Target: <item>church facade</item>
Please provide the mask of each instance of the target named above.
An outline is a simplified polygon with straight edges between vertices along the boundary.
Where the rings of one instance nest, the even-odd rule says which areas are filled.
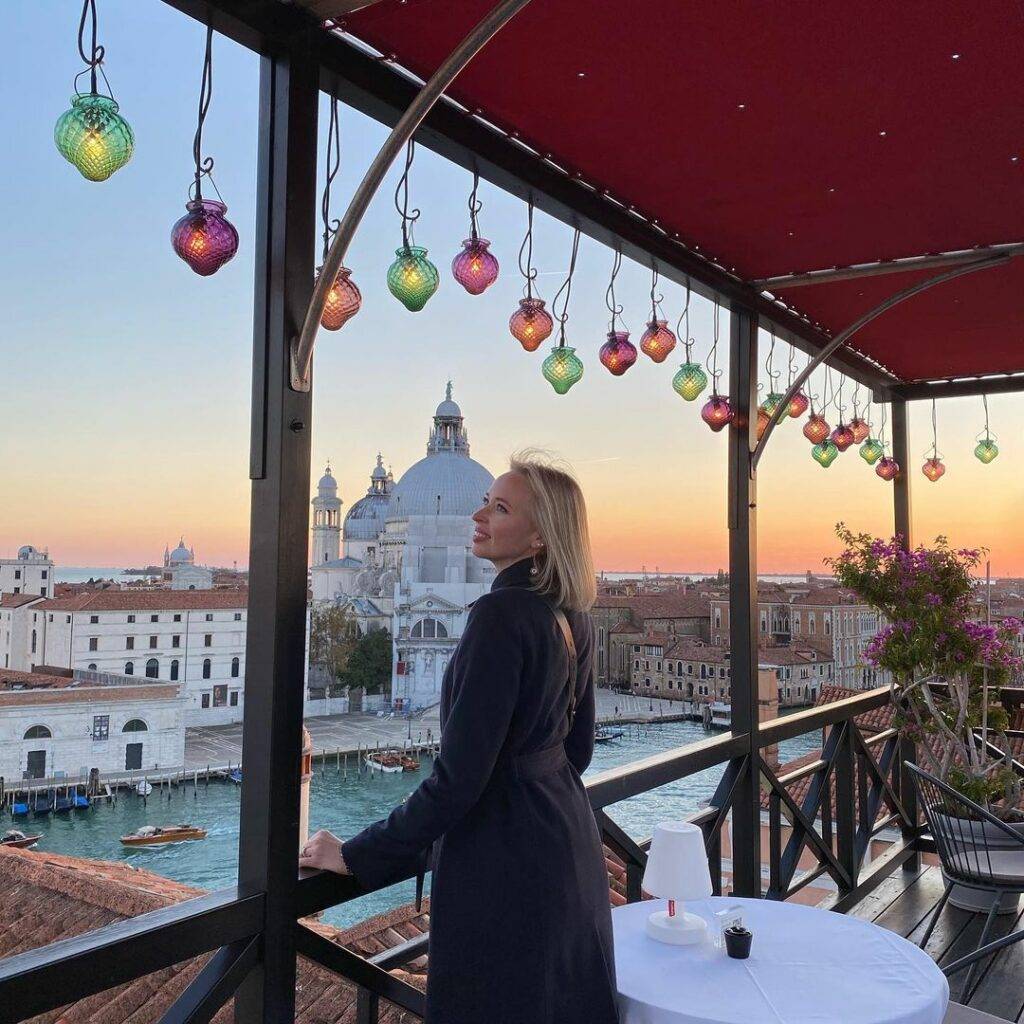
[[[495,574],[492,566],[471,553],[472,517],[494,479],[490,471],[471,458],[466,424],[448,383],[445,398],[435,410],[425,455],[395,481],[379,454],[366,494],[353,504],[338,527],[341,503],[337,496],[337,482],[327,469],[313,501],[313,552],[311,579],[313,602],[333,602],[348,608],[364,631],[386,622],[393,638],[392,697],[408,707],[426,706],[438,701],[444,672],[465,625],[469,604],[488,590]]]

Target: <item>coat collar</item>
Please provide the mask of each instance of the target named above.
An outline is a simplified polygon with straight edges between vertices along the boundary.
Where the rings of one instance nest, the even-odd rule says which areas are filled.
[[[534,563],[532,556],[528,556],[508,566],[497,574],[491,585],[491,592],[508,587],[531,587],[533,580],[531,573]]]

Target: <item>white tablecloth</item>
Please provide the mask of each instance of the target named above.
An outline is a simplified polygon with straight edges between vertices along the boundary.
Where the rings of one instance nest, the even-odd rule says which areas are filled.
[[[906,940],[878,926],[840,914],[797,905],[764,900],[716,897],[687,903],[686,909],[711,921],[715,912],[738,904],[742,909],[744,923],[754,934],[749,960],[734,960],[713,945],[718,926],[709,925],[708,941],[698,946],[671,946],[649,938],[644,930],[647,916],[667,906],[664,900],[644,901],[615,908],[612,913],[621,1024],[942,1024],[949,996],[947,980],[928,955]]]

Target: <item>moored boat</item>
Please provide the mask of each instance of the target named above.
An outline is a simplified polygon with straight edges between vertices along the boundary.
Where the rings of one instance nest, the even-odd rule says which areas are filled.
[[[397,754],[385,751],[371,753],[365,756],[365,763],[373,769],[386,773],[398,773],[405,770],[402,763],[402,757]]]
[[[608,742],[620,738],[624,735],[624,730],[607,726],[598,726],[595,731],[595,742]]]
[[[400,758],[402,767],[404,771],[416,771],[420,770],[420,764],[418,760],[409,756],[403,756]]]
[[[0,839],[0,846],[5,846],[22,849],[32,848],[42,837],[41,834],[32,835],[28,835],[16,829],[12,829],[5,832]]]
[[[159,845],[189,840],[198,840],[205,839],[207,835],[206,830],[189,824],[181,824],[169,826],[144,826],[129,835],[120,837],[121,844],[128,846],[136,846]]]

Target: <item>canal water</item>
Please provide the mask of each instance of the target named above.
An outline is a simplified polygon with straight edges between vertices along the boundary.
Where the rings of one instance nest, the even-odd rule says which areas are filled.
[[[199,782],[198,790],[190,784],[171,789],[169,798],[155,789],[146,800],[123,791],[116,804],[103,803],[88,810],[13,822],[16,827],[44,834],[36,849],[87,858],[122,861],[207,891],[235,883],[239,826],[239,787],[225,781]],[[310,829],[326,828],[344,839],[389,813],[431,770],[431,759],[424,757],[421,772],[394,774],[337,770],[333,761],[315,763],[311,788]],[[609,815],[636,839],[648,836],[659,819],[681,817],[700,808],[713,794],[723,768],[717,767],[611,806]],[[625,736],[596,746],[593,762],[586,776],[708,737],[698,722],[674,722],[623,726]],[[325,920],[343,927],[414,899],[415,885],[410,881],[325,912]],[[187,822],[207,829],[207,840],[150,848],[125,848],[118,838],[146,824],[168,824]],[[820,745],[820,732],[779,745],[783,763]],[[6,814],[2,827],[12,826]]]

